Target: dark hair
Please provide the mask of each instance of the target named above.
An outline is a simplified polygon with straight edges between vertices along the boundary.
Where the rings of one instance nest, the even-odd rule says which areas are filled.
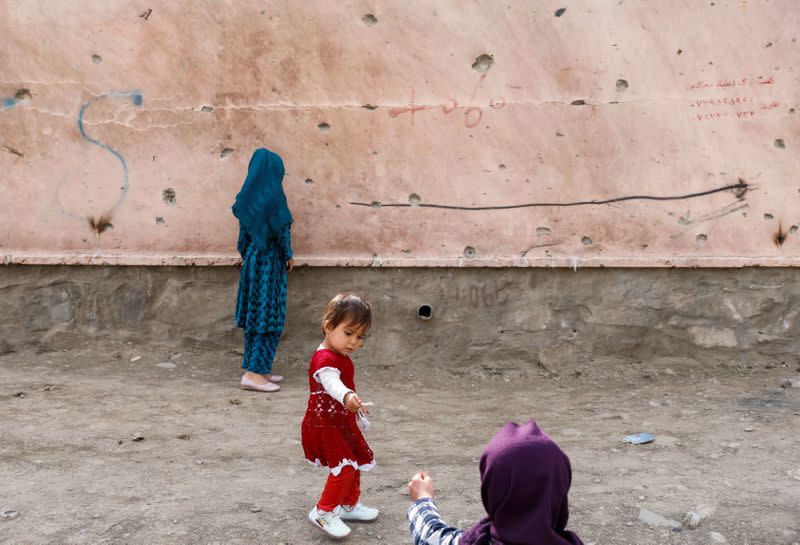
[[[326,324],[333,329],[343,322],[349,323],[356,327],[362,328],[366,331],[371,327],[371,306],[367,301],[357,294],[346,292],[337,294],[326,306],[324,310],[322,324],[323,332]]]

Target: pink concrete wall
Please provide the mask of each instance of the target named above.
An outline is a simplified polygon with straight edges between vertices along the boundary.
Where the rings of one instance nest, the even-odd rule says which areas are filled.
[[[285,188],[295,217],[294,242],[298,262],[318,265],[715,266],[800,264],[800,177],[800,118],[796,113],[800,83],[800,4],[794,0],[549,2],[441,1],[342,2],[308,1],[49,2],[45,5],[6,0],[0,4],[0,253],[8,263],[234,263],[236,226],[229,209],[253,149],[265,145],[283,155],[287,169]],[[482,209],[438,209],[429,204]]]

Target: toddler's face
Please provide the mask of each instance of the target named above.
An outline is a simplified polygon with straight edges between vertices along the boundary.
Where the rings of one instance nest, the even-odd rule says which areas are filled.
[[[326,333],[325,342],[326,346],[338,353],[344,355],[348,355],[356,351],[363,345],[366,333],[366,328],[345,322],[342,322],[334,328],[327,326],[324,328]]]

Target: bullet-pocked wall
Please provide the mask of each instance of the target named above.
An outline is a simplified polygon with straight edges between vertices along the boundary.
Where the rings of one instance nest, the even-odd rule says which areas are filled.
[[[10,0],[0,2],[0,252],[7,263],[234,264],[236,226],[229,210],[253,149],[263,146],[279,152],[286,164],[285,190],[295,217],[294,246],[298,262],[314,265],[467,266],[696,266],[797,265],[800,261],[797,227],[800,222],[800,119],[795,112],[800,86],[800,4],[793,0],[497,2],[489,1],[290,2],[286,1],[50,2],[47,6]]]

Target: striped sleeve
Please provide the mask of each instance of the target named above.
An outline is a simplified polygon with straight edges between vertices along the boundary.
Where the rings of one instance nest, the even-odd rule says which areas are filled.
[[[408,509],[407,516],[413,545],[458,545],[464,530],[448,526],[443,522],[436,505],[431,498],[419,499]]]

